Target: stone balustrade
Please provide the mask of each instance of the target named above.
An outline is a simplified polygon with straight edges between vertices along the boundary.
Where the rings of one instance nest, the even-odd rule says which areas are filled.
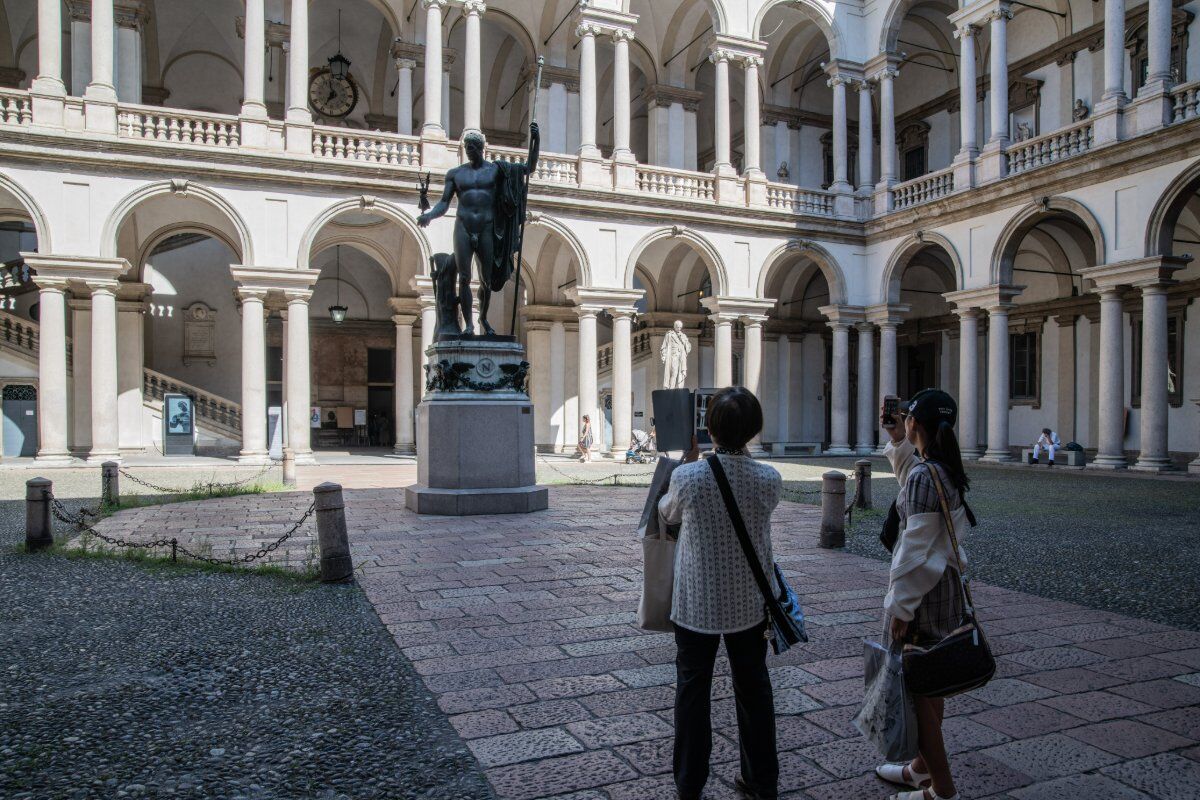
[[[1088,151],[1093,144],[1093,124],[1091,120],[1083,121],[1050,133],[1012,144],[1007,150],[1008,168],[1009,174],[1017,174],[1066,159]]]
[[[123,104],[119,117],[118,132],[121,137],[134,139],[225,148],[238,148],[240,144],[240,126],[237,118],[220,115]]]
[[[767,201],[768,207],[800,214],[809,214],[819,216],[834,216],[834,195],[828,192],[803,189],[791,184],[771,182],[767,186]]]
[[[713,201],[716,194],[714,178],[711,174],[672,169],[650,165],[639,165],[637,169],[637,189],[645,194],[692,200]]]
[[[397,166],[420,167],[419,138],[379,132],[366,132],[321,126],[317,126],[313,132],[312,152],[314,157],[323,160],[340,160]]]
[[[8,90],[0,90],[0,124],[14,126],[29,126],[32,122],[32,106],[28,93],[22,91]]]
[[[143,369],[143,396],[145,400],[161,402],[165,394],[183,394],[192,397],[197,419],[208,423],[220,432],[226,434],[235,439],[241,439],[242,419],[241,405],[236,402],[213,394],[150,369]]]
[[[894,206],[896,210],[901,210],[936,200],[951,194],[954,190],[954,177],[952,168],[947,168],[892,186]]]
[[[1174,87],[1171,91],[1173,113],[1172,120],[1173,124],[1196,118],[1200,113],[1197,106],[1200,101],[1200,81],[1194,81]]]

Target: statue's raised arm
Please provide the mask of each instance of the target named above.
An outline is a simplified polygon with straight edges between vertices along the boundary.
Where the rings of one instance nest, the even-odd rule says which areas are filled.
[[[537,122],[530,123],[530,141],[528,154],[525,165],[525,172],[528,176],[534,174],[537,166],[540,150],[540,129]]]

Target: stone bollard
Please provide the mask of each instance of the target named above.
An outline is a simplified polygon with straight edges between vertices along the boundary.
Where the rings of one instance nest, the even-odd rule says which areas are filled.
[[[829,471],[822,475],[822,514],[819,545],[824,548],[839,548],[845,545],[845,493],[846,475],[837,471]]]
[[[285,487],[292,487],[296,486],[295,458],[293,451],[289,448],[285,448],[283,452],[282,467],[282,482]]]
[[[119,463],[108,460],[101,465],[101,501],[104,506],[115,507],[120,505],[119,478]]]
[[[856,461],[855,466],[856,494],[856,507],[862,509],[872,509],[871,485],[872,473],[872,462],[866,459]]]
[[[313,488],[320,560],[320,581],[325,582],[336,582],[350,580],[353,576],[353,566],[349,549],[342,491],[341,485],[329,482],[325,482]]]
[[[53,536],[51,523],[49,494],[52,489],[52,481],[38,477],[27,481],[26,510],[26,548],[31,551],[41,550],[53,545]]]

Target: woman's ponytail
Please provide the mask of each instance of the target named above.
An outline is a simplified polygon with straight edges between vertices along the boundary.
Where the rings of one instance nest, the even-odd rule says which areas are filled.
[[[937,462],[944,467],[951,481],[961,494],[966,492],[969,488],[969,482],[962,459],[960,449],[954,429],[949,422],[942,419],[933,435],[932,440],[926,447],[924,455],[927,459]]]

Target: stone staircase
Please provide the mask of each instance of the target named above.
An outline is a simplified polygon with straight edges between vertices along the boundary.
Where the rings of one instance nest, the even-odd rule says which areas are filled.
[[[195,413],[201,440],[227,440],[240,446],[242,434],[242,411],[238,403],[146,367],[143,371],[143,404],[157,417],[161,418],[163,396],[170,393],[183,394],[193,398]],[[0,311],[0,352],[17,358],[37,368],[39,349],[39,325],[5,311]],[[67,338],[67,374],[72,372],[72,341]],[[213,443],[219,450],[222,443],[218,441]]]

